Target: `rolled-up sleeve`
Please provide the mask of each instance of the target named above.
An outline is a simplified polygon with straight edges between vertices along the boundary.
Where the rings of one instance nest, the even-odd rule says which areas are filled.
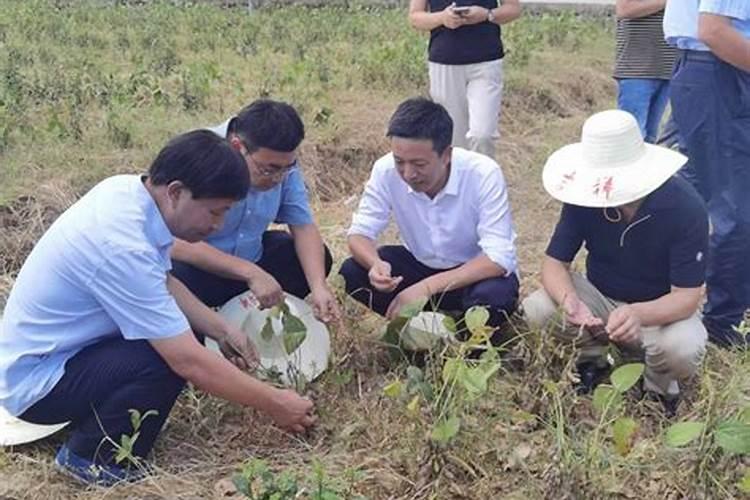
[[[275,222],[284,224],[295,225],[304,225],[313,223],[314,219],[309,204],[308,195],[302,174],[298,168],[294,168],[287,176],[282,186],[281,199],[278,213]]]
[[[700,0],[699,12],[720,15],[740,20],[750,20],[750,1],[746,0]]]
[[[499,168],[493,170],[483,181],[479,189],[479,213],[477,231],[479,239],[478,243],[484,254],[488,256],[492,261],[506,270],[506,275],[517,272],[517,259],[515,245],[516,236],[513,226],[506,186],[502,173]]]
[[[367,182],[357,210],[353,215],[351,225],[348,231],[348,236],[361,235],[375,241],[387,226],[391,212],[391,202],[383,169],[376,163]]]
[[[173,337],[189,330],[189,323],[166,286],[166,272],[155,255],[143,250],[130,250],[117,253],[109,257],[97,270],[90,284],[91,291],[98,302],[119,328],[124,338],[129,340],[144,339],[160,339]]]

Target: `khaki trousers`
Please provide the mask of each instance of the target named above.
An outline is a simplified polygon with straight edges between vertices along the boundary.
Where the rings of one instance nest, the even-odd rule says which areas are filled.
[[[705,352],[707,333],[697,312],[690,317],[667,325],[642,328],[639,342],[632,344],[617,344],[627,360],[644,360],[646,366],[644,376],[646,389],[662,394],[677,394],[679,390],[678,381],[688,378],[694,374],[699,367]],[[544,289],[539,289],[522,301],[522,307],[529,327],[541,329],[553,321],[558,322],[550,329],[552,334],[560,340],[580,347],[578,362],[601,362],[605,356],[609,341],[605,334],[594,336],[587,330],[571,325],[563,326],[559,308]],[[594,315],[601,318],[606,323],[611,312],[624,303],[606,297],[582,275],[572,272],[573,285],[581,301],[585,303]]]
[[[481,153],[495,159],[495,141],[499,138],[498,123],[501,106],[503,85],[503,60],[499,59],[481,63],[462,65],[447,65],[429,62],[430,93],[433,100],[443,105],[449,113],[453,121],[453,145]]]

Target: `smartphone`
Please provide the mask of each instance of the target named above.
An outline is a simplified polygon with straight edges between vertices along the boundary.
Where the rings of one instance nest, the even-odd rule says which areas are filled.
[[[470,7],[468,6],[464,6],[460,7],[455,7],[451,10],[460,16],[465,16],[470,11]]]

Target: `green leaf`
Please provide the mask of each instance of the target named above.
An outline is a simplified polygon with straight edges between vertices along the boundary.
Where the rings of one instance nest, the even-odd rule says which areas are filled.
[[[639,425],[631,418],[624,417],[616,420],[613,425],[613,438],[617,452],[622,456],[626,456],[632,447],[635,435]]]
[[[477,335],[484,333],[486,324],[489,319],[489,312],[484,306],[473,306],[466,312],[464,317],[466,326],[471,333]]]
[[[406,373],[407,375],[407,379],[411,382],[420,382],[424,380],[424,375],[423,371],[419,368],[415,366],[411,365],[412,366],[407,367]]]
[[[627,392],[630,388],[634,386],[643,374],[645,366],[643,363],[631,363],[619,367],[613,371],[610,378],[613,386],[621,393]]]
[[[443,319],[443,324],[446,329],[450,332],[454,334],[457,332],[457,326],[456,322],[453,318],[449,316],[445,316]]]
[[[130,415],[130,419],[132,428],[135,432],[139,429],[142,420],[141,417],[139,410],[135,409],[129,409],[128,411]]]
[[[417,300],[402,307],[399,313],[399,317],[403,318],[410,319],[414,317],[422,311],[427,303],[428,298],[421,298]]]
[[[622,400],[622,394],[613,387],[605,384],[602,384],[597,387],[594,392],[592,402],[595,409],[600,413],[602,413],[607,410],[619,406]]]
[[[483,370],[478,367],[474,367],[462,371],[461,376],[461,381],[467,392],[473,396],[477,396],[485,393],[487,389],[487,379]]]
[[[459,417],[454,416],[444,420],[435,425],[431,433],[431,440],[439,444],[444,445],[451,441],[458,433],[460,429],[460,424],[461,422]]]
[[[300,332],[307,333],[307,328],[303,321],[300,318],[289,312],[288,312],[283,315],[282,319],[282,323],[285,333],[296,333]]]
[[[699,437],[704,432],[705,426],[704,422],[690,421],[680,422],[672,425],[666,430],[665,439],[666,445],[673,447],[680,447],[688,444]]]
[[[750,425],[742,422],[734,421],[727,421],[719,424],[714,432],[714,438],[717,444],[726,452],[732,454],[750,454]]]
[[[739,419],[739,421],[744,422],[742,423],[750,424],[750,406],[748,406],[744,408],[740,414]]]
[[[742,479],[738,484],[738,488],[744,493],[750,494],[750,467],[746,467],[745,472]]]
[[[401,332],[408,322],[408,318],[398,317],[389,322],[381,339],[382,342],[389,346],[396,347],[400,346]]]
[[[307,335],[305,331],[297,331],[295,332],[285,332],[283,336],[283,343],[286,354],[290,354],[297,350],[304,341]]]
[[[450,383],[457,379],[459,380],[461,371],[466,368],[465,362],[461,359],[457,358],[450,358],[445,361],[443,366],[442,373],[442,379],[444,383]]]
[[[417,395],[412,398],[412,399],[407,405],[407,410],[410,415],[415,416],[418,414],[419,410],[419,405],[420,397],[421,396]]]
[[[280,319],[282,312],[282,307],[278,305],[271,307],[269,311],[269,318]],[[284,306],[288,309],[288,307],[284,302]]]
[[[403,390],[403,385],[401,381],[397,380],[392,382],[384,387],[383,391],[384,395],[390,398],[398,398],[402,394]]]
[[[260,333],[261,337],[264,341],[269,342],[274,338],[274,332],[272,322],[272,317],[270,314],[266,319]]]

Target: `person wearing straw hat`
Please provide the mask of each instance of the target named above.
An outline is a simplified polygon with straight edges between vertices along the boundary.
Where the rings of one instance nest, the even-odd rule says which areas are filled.
[[[257,357],[245,334],[199,301],[170,273],[170,251],[175,237],[196,242],[221,226],[225,213],[249,189],[249,177],[243,157],[225,140],[206,130],[197,130],[174,138],[162,149],[145,176],[119,175],[103,180],[61,215],[39,240],[21,268],[5,306],[0,333],[0,407],[0,442],[13,444],[41,437],[69,421],[71,432],[55,458],[57,467],[84,483],[104,485],[140,477],[142,460],[149,452],[186,381],[216,396],[266,412],[283,429],[301,433],[314,422],[313,403],[290,390],[277,389],[239,370],[255,363]],[[234,364],[199,344],[192,330],[200,331],[217,341],[221,350]],[[117,461],[122,436],[132,436],[132,449],[127,461]],[[132,409],[141,415],[140,429],[134,429]],[[44,427],[22,426],[23,422]]]
[[[563,203],[559,220],[546,250],[541,277],[543,287],[524,299],[521,306],[530,327],[543,328],[562,315],[562,328],[552,328],[552,334],[579,347],[578,367],[581,378],[580,392],[590,392],[607,370],[605,354],[610,342],[616,344],[626,357],[646,357],[643,389],[661,400],[668,415],[675,413],[679,399],[679,381],[695,373],[703,357],[707,335],[698,313],[705,275],[708,229],[707,211],[699,195],[687,181],[674,175],[687,159],[678,152],[644,143],[637,122],[631,114],[617,109],[594,114],[583,124],[581,142],[563,147],[549,157],[543,171],[543,184],[549,194]],[[583,244],[588,251],[585,275],[572,271],[571,264]]]
[[[519,288],[514,231],[505,180],[497,163],[485,155],[451,146],[452,119],[443,106],[428,99],[414,98],[401,103],[391,118],[387,131],[392,151],[376,161],[348,232],[348,243],[352,256],[343,263],[340,272],[346,281],[346,291],[355,299],[390,319],[398,315],[403,306],[421,299],[430,299],[428,306],[451,312],[463,312],[476,305],[486,306],[490,314],[489,325],[499,327],[516,308]],[[403,244],[376,247],[377,238],[386,228],[391,213],[395,219]],[[502,340],[499,331],[492,342]]]

